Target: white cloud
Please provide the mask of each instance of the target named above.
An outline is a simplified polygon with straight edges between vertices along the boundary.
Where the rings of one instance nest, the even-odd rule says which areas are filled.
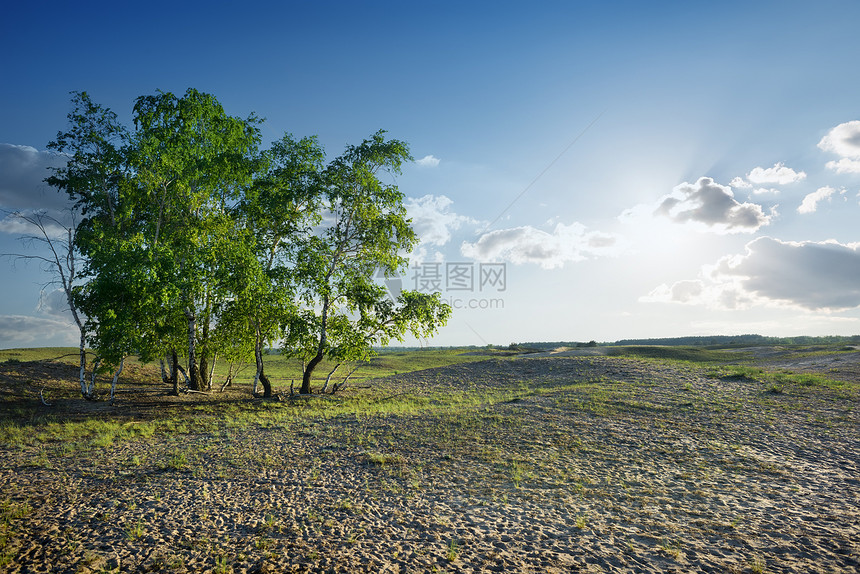
[[[747,182],[744,178],[740,177],[736,177],[728,184],[732,187],[737,188],[752,188],[753,186],[751,183]]]
[[[425,247],[419,246],[418,248],[412,251],[409,255],[409,265],[421,265],[427,263],[439,263],[444,262],[444,255],[439,251],[434,251],[433,253],[429,253]]]
[[[58,212],[53,210],[49,212],[45,210],[34,211],[30,210],[23,210],[7,214],[0,221],[0,233],[6,233],[23,237],[36,236],[40,242],[44,235],[37,224],[40,220],[45,233],[52,241],[63,242],[67,241],[67,232],[69,228],[74,228],[76,224],[69,210]]]
[[[772,217],[764,213],[762,206],[752,203],[741,203],[736,200],[730,187],[717,184],[712,178],[702,177],[694,184],[686,182],[675,187],[672,193],[661,198],[656,214],[663,215],[678,223],[690,223],[718,233],[755,232],[761,227],[770,223]]]
[[[814,192],[806,195],[802,201],[801,205],[797,209],[797,213],[804,214],[814,213],[817,209],[818,203],[825,200],[829,200],[836,190],[828,186],[820,188]]]
[[[62,156],[26,146],[0,143],[0,208],[15,210],[20,209],[62,209],[70,205],[67,196],[42,181],[52,173],[47,168],[62,166],[65,162]]]
[[[758,195],[772,194],[775,195],[780,193],[780,189],[770,188],[758,188],[753,190],[753,194]]]
[[[832,129],[821,140],[817,145],[820,149],[834,153],[842,158],[838,160],[826,162],[826,167],[839,173],[860,173],[860,121],[855,120],[840,124]]]
[[[860,121],[855,120],[843,123],[833,128],[822,138],[818,144],[820,149],[834,153],[844,158],[860,159]]]
[[[7,348],[15,348],[24,347],[34,344],[77,345],[79,338],[79,331],[70,323],[49,318],[17,315],[5,315],[0,317],[0,347]]]
[[[450,240],[452,230],[456,230],[465,225],[478,223],[478,221],[469,217],[460,215],[450,211],[453,201],[444,195],[436,196],[428,194],[420,198],[408,198],[405,204],[408,216],[412,221],[412,227],[418,235],[421,244],[442,246]]]
[[[752,305],[754,301],[741,287],[736,281],[725,281],[715,282],[705,279],[696,279],[694,280],[682,280],[670,285],[662,284],[655,288],[647,295],[640,298],[640,302],[658,302],[675,303],[693,306],[705,306],[709,308],[724,309],[731,309],[746,308]]]
[[[747,175],[747,179],[754,184],[777,184],[782,185],[797,182],[806,178],[806,173],[802,171],[797,172],[791,168],[787,167],[782,163],[776,163],[772,168],[766,168],[756,167]]]
[[[40,299],[38,307],[38,311],[45,316],[59,319],[63,319],[67,321],[72,321],[72,316],[69,308],[68,299],[64,290],[60,289],[56,289],[49,292],[43,291],[40,295]]]
[[[609,254],[617,249],[618,238],[608,234],[589,230],[579,222],[568,225],[558,223],[551,233],[529,226],[518,227],[493,231],[484,234],[474,243],[464,242],[461,246],[461,255],[483,261],[507,261],[518,264],[525,263],[535,263],[546,269],[561,268],[565,263],[580,261],[593,256]]]
[[[440,159],[432,155],[427,155],[422,158],[415,161],[418,166],[425,167],[436,167],[440,164]]]
[[[783,301],[809,309],[844,309],[860,306],[860,243],[842,244],[835,241],[817,242],[786,242],[768,237],[761,237],[747,244],[745,256],[725,258],[717,265],[716,273],[731,277],[741,278],[745,290],[774,301]]]
[[[837,161],[831,161],[826,163],[827,168],[835,171],[840,174],[847,173],[860,173],[860,160],[856,159],[843,158]]]
[[[640,300],[646,302],[670,302],[694,305],[703,305],[718,309],[743,309],[763,305],[801,308],[814,311],[834,311],[860,307],[860,243],[842,244],[834,241],[816,242],[788,242],[768,237],[761,237],[747,243],[745,254],[723,257],[715,265],[703,267],[699,279],[680,281],[670,286],[662,284]]]

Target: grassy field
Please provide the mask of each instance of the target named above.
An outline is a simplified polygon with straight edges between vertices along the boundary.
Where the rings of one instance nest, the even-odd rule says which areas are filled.
[[[858,473],[860,362],[855,349],[832,347],[721,349],[637,346],[600,348],[595,355],[529,357],[495,349],[396,351],[379,355],[354,385],[335,395],[265,401],[252,397],[247,376],[224,393],[170,397],[154,366],[131,363],[114,405],[77,398],[74,359],[66,349],[0,351],[0,450],[0,570],[37,572],[200,571],[238,572],[327,571],[513,571],[854,572],[859,564],[860,507]],[[280,392],[288,390],[296,365],[273,355],[266,366]],[[44,389],[52,407],[39,405],[37,390]]]

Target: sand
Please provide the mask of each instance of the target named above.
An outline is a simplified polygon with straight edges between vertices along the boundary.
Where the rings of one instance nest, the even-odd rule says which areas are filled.
[[[857,572],[860,568],[860,415],[857,392],[788,386],[776,394],[756,380],[709,378],[704,370],[615,357],[547,357],[512,361],[492,360],[402,375],[377,383],[382,392],[425,394],[510,388],[511,399],[444,413],[353,415],[197,433],[192,430],[63,454],[61,444],[1,448],[0,483],[6,521],[0,570],[11,572],[643,572]],[[134,409],[133,398],[113,408]]]

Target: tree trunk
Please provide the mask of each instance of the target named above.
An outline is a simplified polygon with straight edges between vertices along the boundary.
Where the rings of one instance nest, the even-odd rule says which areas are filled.
[[[204,351],[201,355],[199,363],[200,388],[197,390],[211,390],[211,385],[209,379],[209,369],[208,354]]]
[[[93,361],[91,377],[91,381],[89,385],[88,391],[85,397],[88,400],[96,400],[95,389],[96,379],[100,362],[100,358],[97,356]]]
[[[318,345],[317,353],[308,363],[304,370],[302,385],[300,389],[300,394],[311,394],[311,378],[313,371],[316,367],[323,359],[327,341],[327,322],[329,306],[330,301],[328,295],[324,295],[321,313],[320,338]]]
[[[264,389],[263,398],[270,398],[272,395],[272,389],[270,381],[264,372],[263,353],[263,339],[259,319],[257,317],[255,327],[255,352],[256,372],[254,382],[253,394],[256,395],[258,382],[262,383]]]
[[[159,360],[162,382],[167,385],[167,384],[171,384],[166,368],[165,364],[165,360],[163,356],[159,356]]]
[[[80,373],[79,373],[82,396],[86,399],[90,399],[94,389],[89,386],[86,381],[86,362],[85,339],[84,330],[81,328],[80,341]]]
[[[225,381],[220,388],[220,392],[224,392],[227,387],[231,386],[234,374],[235,363],[231,362],[229,365],[227,377]]]
[[[112,381],[111,389],[110,394],[110,403],[112,404],[115,396],[115,392],[117,384],[118,379],[123,370],[124,362],[124,356],[120,362],[118,369],[114,374]]]
[[[198,365],[194,362],[189,361],[189,367],[190,371],[188,375],[189,377],[189,389],[196,391],[203,391],[202,379],[200,375],[200,371]]]
[[[341,363],[337,363],[333,369],[329,373],[326,378],[324,385],[321,391],[321,395],[326,393],[332,377],[339,367],[340,367]]]
[[[207,380],[207,390],[210,391],[212,390],[214,375],[215,368],[217,363],[218,354],[216,350],[213,356],[211,366],[209,369]]]
[[[198,368],[196,352],[196,317],[192,311],[186,311],[186,315],[188,322],[188,374],[190,381],[189,385],[191,390],[202,391],[203,389],[200,373]]]
[[[255,351],[256,372],[255,376],[253,393],[256,395],[257,387],[258,382],[262,384],[264,389],[263,396],[264,398],[268,398],[272,396],[272,389],[270,381],[264,372],[264,368],[262,348],[262,339],[258,322],[256,330]]]
[[[332,394],[334,394],[338,391],[343,389],[346,385],[350,377],[361,367],[362,363],[360,361],[353,369],[349,371],[342,381],[339,383],[335,383],[332,390]]]
[[[173,394],[178,396],[179,392],[179,363],[176,349],[172,347],[171,352],[171,373],[170,375],[173,386]]]
[[[269,379],[265,374],[262,369],[259,374],[259,379],[262,384],[264,389],[263,396],[265,398],[270,398],[272,395],[272,387]]]
[[[315,356],[308,362],[303,374],[302,385],[300,389],[300,394],[311,394],[311,386],[310,388],[312,374],[317,365],[323,360],[323,352],[319,351],[316,356]]]

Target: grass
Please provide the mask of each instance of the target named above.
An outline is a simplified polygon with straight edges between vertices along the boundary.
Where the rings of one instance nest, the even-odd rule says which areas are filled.
[[[619,356],[687,362],[696,363],[718,363],[738,360],[749,357],[748,355],[720,350],[707,349],[702,347],[643,346],[630,346],[608,347],[606,352],[610,356]]]
[[[458,557],[460,553],[460,542],[456,539],[451,539],[447,547],[446,555],[446,559],[450,562],[455,561]]]
[[[486,359],[485,356],[468,354],[466,349],[453,348],[443,349],[429,348],[418,350],[383,350],[376,356],[365,362],[350,378],[350,384],[359,385],[366,380],[450,365]],[[264,357],[266,373],[275,386],[288,389],[291,381],[295,381],[297,388],[300,383],[302,376],[301,360],[278,354],[269,354]],[[335,365],[325,359],[314,372],[314,387],[318,388]],[[243,369],[235,379],[237,384],[251,384],[254,374],[250,366]],[[226,374],[226,365],[220,363],[216,369],[216,378],[223,378]],[[332,378],[332,382],[338,382],[340,370],[347,371],[343,366]]]
[[[139,518],[136,522],[126,527],[125,532],[126,538],[131,541],[140,539],[144,536],[146,532],[143,520]]]
[[[367,460],[370,464],[382,466],[400,465],[404,464],[405,461],[402,456],[394,454],[387,454],[375,452],[367,452],[365,455]]]
[[[252,537],[243,548],[211,545],[207,568],[225,571],[249,567],[238,552],[258,557],[286,551],[285,540],[300,531],[302,537],[327,537],[334,544],[380,544],[365,520],[377,516],[376,497],[412,498],[409,504],[450,492],[472,508],[516,509],[523,500],[533,507],[572,509],[564,524],[583,537],[603,535],[614,526],[608,515],[617,507],[635,507],[641,522],[659,533],[648,546],[676,560],[683,554],[677,532],[664,526],[676,513],[691,525],[690,533],[738,533],[737,507],[714,510],[706,504],[719,492],[735,496],[778,480],[791,486],[790,462],[776,462],[750,438],[751,428],[767,441],[806,441],[797,448],[779,451],[793,456],[816,449],[818,437],[837,442],[855,433],[857,385],[830,379],[827,375],[770,370],[755,365],[729,363],[739,355],[712,349],[619,348],[615,356],[572,360],[551,358],[511,362],[499,357],[470,368],[452,350],[385,353],[373,367],[377,372],[400,371],[401,376],[375,380],[371,388],[350,390],[331,397],[278,401],[235,398],[197,400],[193,395],[173,408],[143,412],[137,419],[119,418],[125,406],[65,419],[59,409],[34,418],[25,412],[0,424],[0,444],[24,473],[40,472],[120,491],[131,484],[196,484],[205,507],[217,514],[220,486],[254,481]],[[0,566],[13,562],[22,517],[34,511],[27,503],[10,498],[0,506]],[[464,560],[476,549],[470,538],[465,556],[453,520],[424,527],[437,530],[435,559]],[[129,503],[101,510],[99,523],[119,523],[128,541],[145,538],[145,525]],[[266,504],[271,480],[298,485],[311,499],[299,511]],[[675,497],[680,491],[684,500],[666,519],[654,502]],[[448,362],[447,367],[408,376],[402,374],[413,366]],[[364,482],[346,483],[350,490],[339,490],[341,477],[359,475]],[[796,434],[766,434],[777,423]],[[75,487],[63,488],[64,496],[76,496]],[[691,553],[688,536],[684,534],[684,552]],[[743,522],[743,534],[756,526]],[[74,391],[75,380],[65,382]]]
[[[194,432],[229,433],[253,427],[271,428],[314,421],[390,416],[408,417],[421,414],[463,420],[465,415],[493,405],[542,397],[553,397],[557,404],[575,406],[602,416],[633,410],[654,413],[674,409],[671,404],[657,403],[635,389],[604,378],[582,380],[572,383],[567,379],[554,384],[529,384],[522,382],[477,389],[415,390],[411,392],[386,394],[384,387],[367,392],[344,395],[336,400],[310,400],[282,403],[210,404],[194,405],[189,409],[177,411],[174,415],[147,421],[121,421],[90,418],[82,421],[3,421],[0,425],[0,443],[18,447],[37,445],[62,445],[63,451],[70,452],[110,447],[115,444],[146,439],[153,436],[180,435],[190,431],[189,421],[193,420]],[[763,390],[773,394],[781,394],[792,388],[850,388],[850,384],[832,380],[822,375],[768,371],[759,367],[736,365],[711,366],[707,371],[708,376],[721,379],[742,379],[760,382]],[[647,347],[618,348],[629,356],[639,357],[646,355],[652,360],[689,361],[691,357],[711,363],[724,357],[716,351],[681,349],[676,351]],[[368,463],[381,466],[403,464],[401,455],[369,450],[364,454]],[[188,466],[187,454],[175,452],[165,465],[165,469],[182,470]],[[441,352],[419,351],[412,354],[435,361],[452,359],[451,351]],[[518,463],[512,463],[511,476],[517,486],[525,477]],[[409,353],[393,353],[392,361],[402,361]],[[689,384],[685,384],[684,391],[691,391]],[[688,405],[695,406],[695,401],[688,401]]]
[[[837,380],[819,373],[801,373],[784,370],[769,370],[761,367],[737,365],[710,368],[707,372],[707,376],[718,379],[731,380],[745,380],[756,381],[762,384],[763,389],[771,393],[780,394],[784,392],[787,387],[800,388],[826,388],[834,390],[847,390],[856,389],[856,385],[848,382]]]
[[[169,457],[162,467],[163,470],[181,471],[186,470],[189,466],[188,456],[186,452],[178,451],[174,451]]]

